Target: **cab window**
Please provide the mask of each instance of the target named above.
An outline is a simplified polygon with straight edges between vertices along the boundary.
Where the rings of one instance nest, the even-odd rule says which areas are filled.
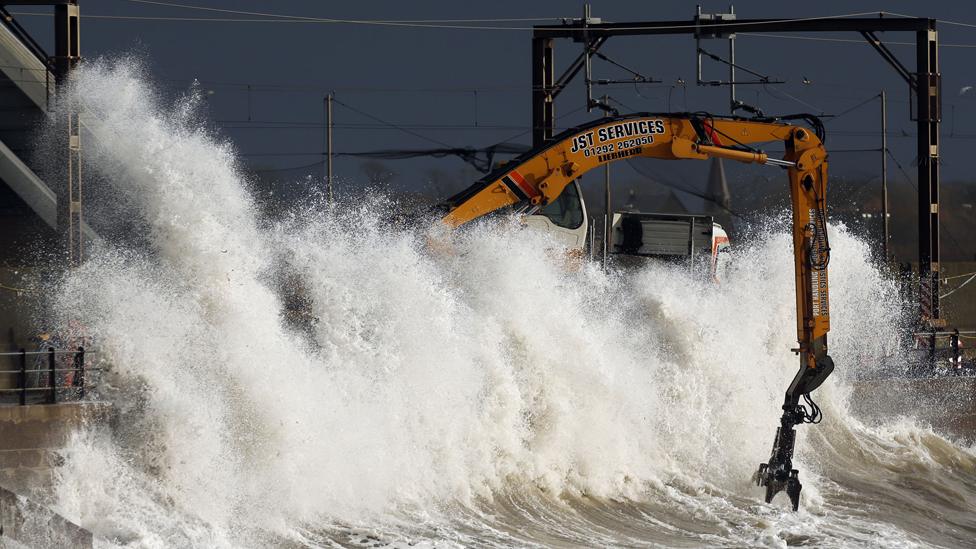
[[[540,210],[538,214],[546,217],[555,225],[568,229],[575,229],[581,226],[584,218],[583,213],[581,199],[579,195],[577,184],[570,183],[564,190],[558,198]]]

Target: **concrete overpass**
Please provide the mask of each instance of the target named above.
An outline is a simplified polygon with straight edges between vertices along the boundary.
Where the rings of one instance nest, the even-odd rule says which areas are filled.
[[[77,225],[75,240],[79,244],[96,236],[81,218],[80,184],[74,200],[59,200],[67,192],[69,181],[44,181],[40,176],[44,162],[63,160],[37,157],[35,144],[53,103],[57,85],[78,58],[78,15],[76,2],[0,1],[0,331],[0,350],[25,346],[36,327],[30,326],[31,308],[27,302],[37,303],[36,297],[22,291],[25,273],[30,273],[47,262],[64,258],[66,233],[72,224]],[[28,34],[6,10],[6,4],[55,4],[55,55],[51,56]],[[64,149],[69,150],[69,136],[65,134]]]

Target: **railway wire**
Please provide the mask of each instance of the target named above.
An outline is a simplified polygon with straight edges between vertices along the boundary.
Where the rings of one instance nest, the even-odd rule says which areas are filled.
[[[568,20],[573,18],[550,17],[542,18],[503,18],[492,20],[457,20],[441,19],[418,20],[348,19],[304,16],[298,15],[238,10],[155,0],[122,0],[129,3],[208,12],[260,18],[258,22],[281,22],[285,21],[333,24],[350,24],[397,27],[473,30],[522,31],[534,31],[536,26],[512,26],[462,25],[457,23],[482,21],[491,22],[512,22],[527,21]],[[750,22],[713,23],[709,27],[720,27],[730,25],[759,27],[766,25],[797,21],[841,19],[884,14],[885,12],[870,11],[795,18],[784,18]],[[621,30],[637,30],[694,29],[697,25],[691,24],[682,26],[672,26],[638,25],[630,27],[616,27]],[[221,18],[221,21],[238,20],[235,18]]]
[[[494,18],[390,20],[378,19],[343,19],[238,10],[152,0],[123,0],[130,3],[234,15],[239,17],[195,17],[86,14],[85,19],[106,20],[135,20],[185,22],[246,23],[289,23],[344,24],[443,29],[514,31],[532,31],[536,27],[512,26],[463,25],[459,23],[517,23],[545,21],[564,22],[575,18],[569,17],[552,17]],[[709,26],[718,27],[726,25],[750,25],[758,27],[764,25],[795,21],[840,19],[875,15],[914,18],[918,16],[884,11],[873,11],[798,18],[786,18],[752,22],[713,23]],[[841,43],[864,44],[864,40],[814,36],[738,32],[742,36]],[[619,27],[623,30],[634,30],[693,29],[694,25],[666,27],[639,25],[631,27]],[[945,19],[935,19],[939,23],[967,28],[976,28],[976,24]],[[941,47],[956,48],[976,48],[976,44],[941,43]],[[54,14],[39,12],[12,12],[18,16],[51,16]],[[914,42],[886,41],[887,45],[914,46]]]

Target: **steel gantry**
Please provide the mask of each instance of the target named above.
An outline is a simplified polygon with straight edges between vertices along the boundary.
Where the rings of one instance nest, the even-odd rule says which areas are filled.
[[[938,62],[938,37],[935,19],[887,16],[880,15],[869,18],[741,19],[733,20],[697,17],[691,20],[604,23],[590,18],[566,20],[562,24],[534,26],[532,41],[532,104],[533,146],[537,147],[552,138],[555,121],[554,100],[585,65],[588,58],[610,38],[616,36],[667,35],[689,34],[696,37],[726,35],[738,32],[760,33],[819,32],[852,32],[861,34],[906,81],[914,98],[912,119],[917,122],[919,262],[919,315],[923,325],[931,328],[944,326],[939,301],[940,246],[939,231],[939,128],[941,116],[940,77]],[[916,63],[915,72],[909,71],[885,46],[877,37],[878,32],[910,32],[915,34]],[[555,40],[567,38],[584,44],[584,51],[557,79],[554,58]]]

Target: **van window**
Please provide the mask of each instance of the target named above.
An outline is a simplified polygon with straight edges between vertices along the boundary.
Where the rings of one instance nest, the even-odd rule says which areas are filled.
[[[579,194],[577,185],[574,183],[569,183],[558,198],[540,210],[537,215],[542,215],[549,219],[555,225],[568,229],[575,229],[581,226],[583,222],[583,213],[581,199]]]

